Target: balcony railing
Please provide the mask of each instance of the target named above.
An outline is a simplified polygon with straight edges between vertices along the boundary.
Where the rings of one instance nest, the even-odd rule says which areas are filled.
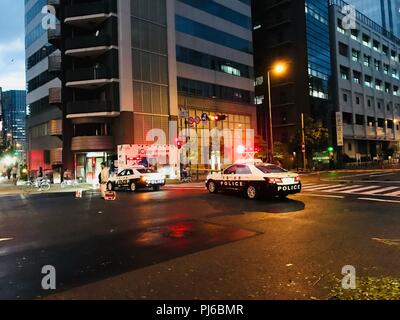
[[[95,36],[87,36],[72,38],[70,38],[66,40],[66,50],[70,50],[88,48],[104,46],[109,46],[113,43],[112,42],[110,37],[106,35],[102,35],[97,37]]]
[[[68,70],[66,73],[66,78],[67,82],[86,81],[98,80],[103,79],[110,79],[112,78],[111,73],[109,69],[105,67],[100,67],[98,68],[94,67],[92,68],[84,68],[72,70]]]
[[[60,54],[53,54],[55,55],[50,55],[48,58],[48,71],[51,72],[56,72],[61,70],[61,65],[62,61],[61,56]]]
[[[47,4],[50,5],[55,6],[59,6],[60,4],[60,0],[47,0]]]
[[[50,120],[48,123],[48,134],[51,136],[61,136],[62,134],[62,120]]]
[[[115,149],[114,148],[114,144],[113,137],[109,136],[86,136],[82,137],[76,137],[72,138],[71,145],[71,150],[74,151],[97,151],[102,150],[106,151]]]
[[[80,2],[73,5],[70,5],[65,8],[65,18],[93,15],[98,14],[102,14],[117,13],[117,1],[113,0],[98,0],[100,1],[95,1],[84,3]]]
[[[61,25],[58,23],[57,22],[55,29],[48,29],[47,33],[48,35],[48,39],[49,41],[53,40],[57,40],[61,38]]]
[[[57,87],[55,88],[50,88],[49,91],[49,104],[60,104],[62,101],[61,88]]]
[[[70,115],[78,114],[97,113],[106,113],[119,112],[118,107],[115,106],[111,101],[93,100],[90,100],[86,101],[81,101],[71,102],[67,103],[67,114]]]

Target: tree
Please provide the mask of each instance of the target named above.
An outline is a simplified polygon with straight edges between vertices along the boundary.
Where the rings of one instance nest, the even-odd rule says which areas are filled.
[[[322,120],[319,119],[315,120],[308,116],[305,120],[305,127],[304,132],[305,136],[306,150],[309,160],[311,160],[313,156],[316,152],[320,152],[327,149],[328,145],[329,131],[323,124]],[[302,133],[299,129],[294,139],[293,138],[290,144],[291,146],[291,151],[296,152],[301,152],[302,138]]]

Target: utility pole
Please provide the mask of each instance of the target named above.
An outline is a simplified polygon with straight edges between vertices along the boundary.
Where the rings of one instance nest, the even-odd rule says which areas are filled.
[[[273,129],[272,110],[272,106],[271,87],[271,82],[270,71],[268,71],[267,74],[267,88],[268,92],[269,114],[269,139],[268,144],[269,146],[268,151],[269,155],[268,153],[269,162],[272,163],[274,158],[274,146]]]
[[[302,136],[302,146],[303,164],[303,171],[306,171],[306,150],[305,133],[305,128],[304,113],[301,114],[301,118]]]

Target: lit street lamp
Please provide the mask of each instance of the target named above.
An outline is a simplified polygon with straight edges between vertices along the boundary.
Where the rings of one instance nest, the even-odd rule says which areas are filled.
[[[272,106],[271,85],[271,73],[277,76],[281,76],[286,73],[288,67],[286,63],[284,62],[276,62],[267,72],[267,89],[268,93],[269,111],[269,136],[270,138],[268,143],[269,147],[268,158],[269,156],[269,161],[272,162],[274,157],[274,144],[273,131],[272,110]]]

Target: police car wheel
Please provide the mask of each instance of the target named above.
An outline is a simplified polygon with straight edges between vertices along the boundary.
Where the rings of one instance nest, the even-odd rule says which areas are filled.
[[[112,183],[110,181],[107,185],[107,190],[110,191],[114,191],[114,187]]]
[[[209,192],[213,194],[218,192],[217,187],[214,181],[210,181],[209,180],[208,185],[207,187]]]
[[[131,182],[129,186],[130,191],[135,192],[137,188],[136,183],[135,182]]]
[[[246,192],[248,198],[252,200],[256,199],[258,195],[258,192],[255,186],[253,185],[249,185]]]

